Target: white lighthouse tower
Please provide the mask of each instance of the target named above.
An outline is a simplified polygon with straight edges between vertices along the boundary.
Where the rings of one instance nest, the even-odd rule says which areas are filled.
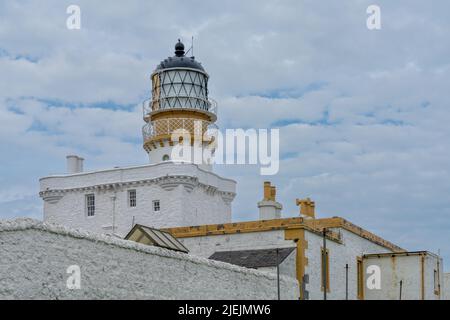
[[[152,98],[143,103],[144,120],[146,124],[143,128],[144,148],[149,154],[150,163],[154,164],[163,161],[174,160],[195,163],[204,169],[211,170],[211,155],[214,151],[213,144],[214,140],[213,134],[217,128],[215,124],[217,117],[217,104],[208,98],[208,75],[200,63],[192,56],[186,56],[183,43],[179,40],[175,47],[175,55],[166,59],[159,64],[151,76],[152,84]],[[180,149],[183,144],[186,149]]]
[[[208,76],[201,64],[192,57],[186,57],[183,44],[179,40],[175,47],[175,56],[166,59],[160,63],[152,74],[152,98],[144,102],[144,112],[143,145],[149,156],[150,164],[138,166],[83,172],[83,159],[73,154],[67,158],[68,169],[66,174],[48,176],[40,179],[40,195],[44,201],[44,217],[46,221],[100,233],[107,233],[123,236],[137,223],[158,228],[210,224],[221,224],[231,222],[231,203],[235,196],[237,182],[219,176],[211,171],[210,158],[206,156],[213,152],[213,135],[215,126],[217,106],[208,96]],[[181,158],[177,153],[183,145]]]

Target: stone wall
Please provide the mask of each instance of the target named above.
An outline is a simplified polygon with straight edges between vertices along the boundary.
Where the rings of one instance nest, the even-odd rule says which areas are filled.
[[[276,299],[277,295],[276,275],[239,267],[198,257],[140,244],[111,237],[88,234],[28,219],[0,221],[0,299]],[[286,299],[298,299],[298,285],[296,280],[282,276],[281,281],[281,298]],[[68,266],[76,265],[80,267],[81,275],[80,289],[69,289],[66,282],[71,275],[67,273]]]

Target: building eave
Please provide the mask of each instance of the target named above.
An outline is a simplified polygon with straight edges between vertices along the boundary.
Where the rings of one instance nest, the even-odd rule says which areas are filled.
[[[346,220],[340,217],[336,217],[319,219],[305,219],[301,217],[287,218],[229,223],[225,224],[218,224],[191,226],[170,228],[165,229],[178,238],[203,237],[201,236],[221,235],[241,233],[260,232],[278,230],[303,229],[317,234],[321,234],[323,228],[341,228],[372,242],[388,249],[394,252],[406,252],[406,250]],[[341,242],[339,234],[330,230],[328,233],[328,238],[337,242]]]
[[[367,254],[363,255],[363,258],[381,258],[388,257],[407,256],[429,256],[434,257],[438,259],[442,259],[439,256],[431,252],[427,251],[406,251],[402,252],[385,253]]]

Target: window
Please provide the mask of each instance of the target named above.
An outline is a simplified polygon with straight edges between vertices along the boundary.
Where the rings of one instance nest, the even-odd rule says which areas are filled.
[[[137,202],[136,195],[136,190],[129,190],[128,193],[128,199],[129,207],[136,207]]]
[[[434,270],[434,290],[435,294],[436,294],[438,286],[437,275],[437,270]]]
[[[357,257],[357,298],[361,300],[364,299],[364,280],[363,265],[363,261],[361,257]]]
[[[153,203],[153,211],[155,212],[159,212],[160,210],[160,201],[158,200],[154,200]]]
[[[439,281],[440,283],[439,276],[439,272],[438,270],[434,270],[434,291],[435,295],[440,295],[440,286]]]
[[[170,158],[169,155],[165,154],[162,159],[163,161],[167,161],[171,159]]]
[[[94,216],[95,214],[95,195],[93,194],[90,194],[86,195],[86,212],[88,217]]]
[[[330,280],[329,269],[329,250],[327,249],[321,248],[321,289],[323,292],[324,288],[324,281],[325,283],[327,292],[331,291],[330,290],[330,285],[329,278]],[[326,279],[323,279],[325,275]]]
[[[434,271],[434,291],[435,295],[439,295],[439,297],[441,293],[440,288],[441,290],[440,281],[440,262],[438,259],[436,268]]]

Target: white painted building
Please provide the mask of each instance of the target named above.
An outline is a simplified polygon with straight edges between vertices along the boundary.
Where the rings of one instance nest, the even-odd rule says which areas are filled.
[[[450,300],[450,273],[444,273],[444,287],[442,288],[443,292],[443,296],[445,300]]]
[[[40,194],[44,202],[44,221],[98,233],[112,234],[123,237],[137,224],[151,227],[164,228],[181,241],[189,250],[191,255],[223,261],[241,266],[275,272],[297,279],[299,285],[297,294],[303,299],[396,299],[397,287],[383,284],[384,291],[374,294],[365,292],[367,271],[364,263],[374,255],[406,253],[405,250],[339,217],[319,219],[315,217],[315,203],[308,198],[295,201],[300,207],[300,215],[292,218],[282,218],[282,204],[276,201],[276,189],[267,181],[264,185],[264,195],[262,200],[256,204],[259,209],[259,221],[232,222],[231,204],[235,196],[236,182],[213,173],[208,157],[200,164],[194,164],[194,158],[174,159],[175,149],[185,142],[195,150],[211,148],[210,129],[215,128],[216,106],[208,97],[208,75],[200,64],[191,57],[186,57],[182,43],[177,43],[174,57],[164,60],[152,74],[152,99],[144,104],[144,149],[148,152],[150,164],[141,166],[87,172],[83,172],[83,159],[76,156],[68,156],[68,174],[45,177],[40,180]],[[405,262],[404,266],[394,272],[411,281],[420,281],[417,266]],[[190,139],[183,136],[172,134],[181,130],[192,135]],[[421,296],[404,296],[428,299],[437,297],[428,293]],[[439,286],[444,289],[443,276],[439,280]],[[382,268],[387,272],[386,278],[394,269]],[[274,251],[282,253],[281,260],[279,255],[274,255]]]
[[[113,233],[124,237],[134,224],[138,223],[158,228],[191,225],[207,223],[224,223],[231,222],[231,203],[235,195],[235,181],[223,178],[209,171],[201,169],[196,164],[181,164],[169,161],[154,164],[135,167],[117,168],[106,170],[45,177],[40,180],[41,190],[40,194],[44,201],[44,221],[55,223],[99,233]]]
[[[67,173],[40,178],[40,195],[44,201],[44,217],[45,221],[96,232],[125,236],[132,226],[137,223],[158,228],[213,223],[231,223],[231,203],[235,196],[235,181],[221,177],[211,171],[210,159],[206,157],[199,162],[194,157],[205,150],[214,151],[209,133],[215,128],[217,104],[208,98],[208,75],[200,64],[192,57],[185,56],[183,43],[178,42],[175,47],[175,56],[166,59],[160,63],[152,74],[152,99],[144,102],[143,106],[145,126],[143,127],[144,149],[148,152],[150,164],[136,167],[116,168],[98,171],[83,172],[83,159],[75,155],[67,156]],[[188,145],[187,152],[180,155],[178,148]],[[173,155],[180,156],[176,159],[172,159]]]
[[[363,268],[371,272],[364,274],[364,281],[372,285],[364,285],[364,298],[368,300],[378,300],[382,299],[397,300],[437,300],[444,299],[444,282],[443,263],[442,258],[429,252],[423,251],[416,252],[387,253],[381,254],[369,254],[363,256]],[[379,283],[374,277],[378,276],[379,272]]]
[[[305,275],[308,279],[304,286],[303,298],[316,299],[323,299],[323,284],[322,271],[326,271],[327,299],[334,299],[339,300],[364,298],[358,291],[358,287],[362,284],[360,276],[364,271],[358,269],[358,259],[369,253],[399,252],[403,250],[391,243],[341,218],[309,219],[300,217],[279,219],[254,221],[216,225],[211,225],[173,228],[167,229],[189,249],[191,254],[207,258],[212,257],[219,252],[288,248],[296,248],[280,265],[280,274],[297,278],[301,284]],[[322,250],[324,239],[322,232],[323,228],[327,228],[326,241],[326,251]],[[276,268],[255,268],[276,272]],[[327,261],[324,268],[323,264],[324,257]],[[246,265],[236,261],[236,265]],[[220,261],[229,261],[225,259]]]

